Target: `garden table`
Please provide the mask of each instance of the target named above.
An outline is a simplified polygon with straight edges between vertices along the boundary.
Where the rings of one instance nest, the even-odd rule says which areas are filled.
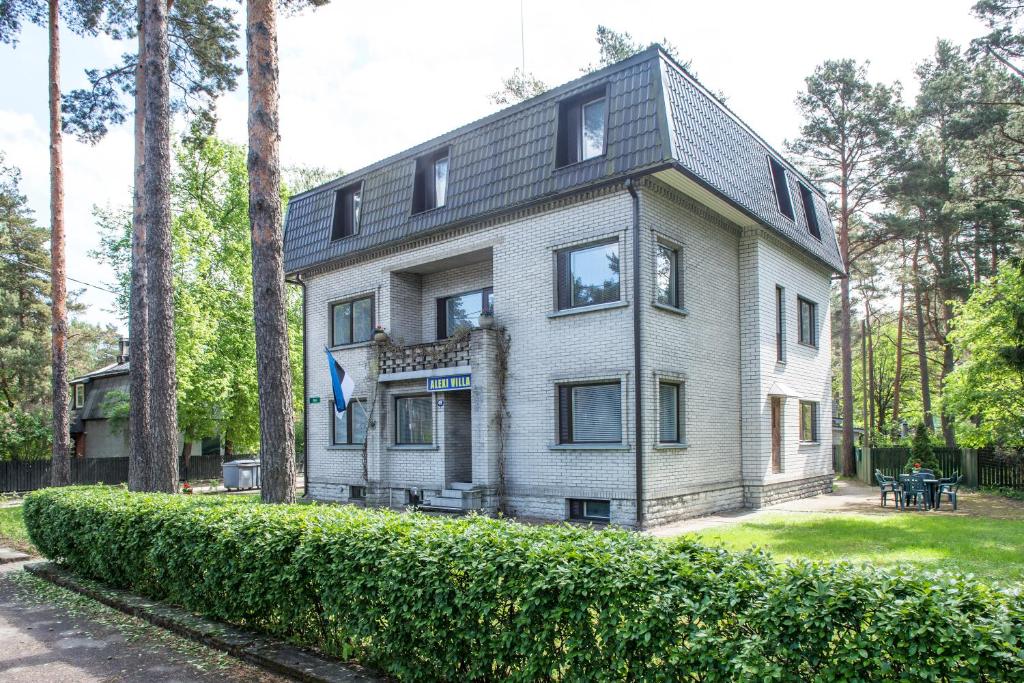
[[[932,477],[920,478],[926,484],[928,488],[927,505],[928,509],[935,509],[937,493],[940,481],[939,479]],[[910,478],[916,476],[911,474],[900,475],[900,481],[902,482]]]

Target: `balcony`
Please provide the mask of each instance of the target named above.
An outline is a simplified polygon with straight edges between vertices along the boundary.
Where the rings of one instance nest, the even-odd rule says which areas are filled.
[[[448,339],[399,347],[390,345],[384,347],[381,356],[380,374],[383,375],[470,366],[470,334],[459,334]]]

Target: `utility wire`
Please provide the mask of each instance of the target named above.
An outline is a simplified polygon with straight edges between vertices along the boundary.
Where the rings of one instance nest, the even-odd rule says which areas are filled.
[[[65,275],[66,279],[72,282],[113,294],[118,295],[121,293],[102,286],[98,285],[69,276]],[[49,275],[52,281],[52,271],[40,265],[29,263],[16,259],[15,263],[38,271]]]

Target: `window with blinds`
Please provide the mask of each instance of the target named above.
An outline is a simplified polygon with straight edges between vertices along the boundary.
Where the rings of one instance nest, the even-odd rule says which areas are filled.
[[[559,432],[559,442],[565,444],[606,443],[620,443],[622,439],[621,391],[619,382],[564,385],[558,386]]]
[[[658,430],[660,443],[682,443],[684,439],[683,385],[675,382],[661,381],[659,385],[659,421]]]

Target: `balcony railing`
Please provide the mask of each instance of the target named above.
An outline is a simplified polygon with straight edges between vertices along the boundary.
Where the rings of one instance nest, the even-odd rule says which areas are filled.
[[[392,346],[385,347],[382,352],[380,374],[389,374],[451,367],[468,366],[470,362],[470,347],[468,335],[458,335],[449,339],[400,347]]]

